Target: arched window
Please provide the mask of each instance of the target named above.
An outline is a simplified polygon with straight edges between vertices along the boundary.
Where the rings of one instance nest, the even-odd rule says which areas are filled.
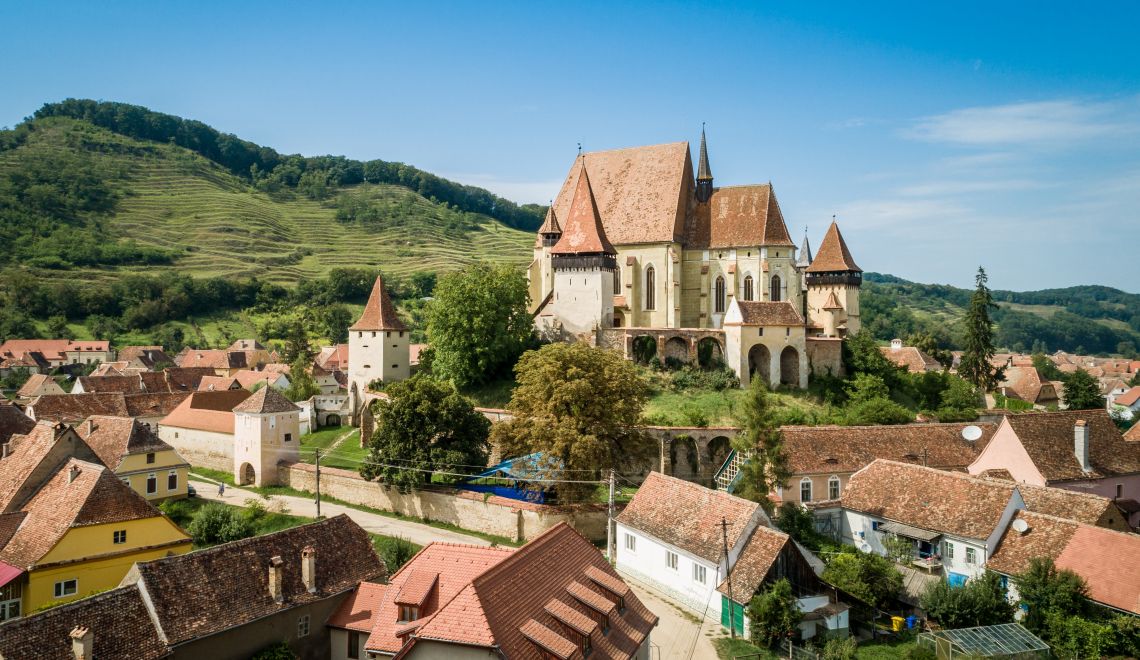
[[[754,301],[754,282],[751,275],[747,275],[744,280],[744,300],[749,301]]]
[[[645,310],[655,310],[655,268],[651,265],[647,267],[645,274]]]
[[[841,482],[839,477],[833,474],[828,481],[828,500],[837,500],[840,498],[841,490]]]
[[[715,289],[714,293],[715,299],[715,313],[723,313],[725,310],[725,282],[723,277],[718,276],[715,282]]]
[[[812,502],[812,479],[805,477],[801,480],[800,487],[800,502]]]
[[[621,271],[620,267],[615,268],[613,278],[613,295],[621,295]]]
[[[771,279],[770,290],[770,301],[777,302],[781,300],[781,278],[777,275],[773,275]]]

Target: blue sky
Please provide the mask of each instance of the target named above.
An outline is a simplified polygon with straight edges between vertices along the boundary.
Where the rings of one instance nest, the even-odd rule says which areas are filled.
[[[707,122],[712,169],[719,185],[772,181],[794,238],[807,228],[815,245],[835,213],[861,267],[921,281],[970,286],[976,265],[985,265],[995,288],[1027,289],[1097,283],[1140,292],[1140,53],[1135,46],[1140,4],[1008,3],[704,3],[219,3],[0,3],[6,36],[0,41],[0,126],[12,126],[47,101],[81,97],[131,102],[201,121],[282,151],[404,161],[448,177],[484,186],[517,201],[546,201],[554,195],[581,142],[587,150],[698,139],[701,122]]]

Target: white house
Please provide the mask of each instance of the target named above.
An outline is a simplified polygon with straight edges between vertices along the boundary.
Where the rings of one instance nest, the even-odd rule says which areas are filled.
[[[1122,418],[1126,420],[1131,420],[1138,413],[1140,413],[1140,386],[1135,386],[1121,393],[1108,396],[1109,411],[1117,414]]]

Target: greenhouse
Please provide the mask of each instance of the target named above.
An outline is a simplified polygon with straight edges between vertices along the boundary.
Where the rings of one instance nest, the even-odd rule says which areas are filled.
[[[1050,647],[1022,626],[1015,623],[960,629],[935,631],[919,635],[918,646],[932,649],[940,660],[971,657],[977,658],[1047,658],[1050,654]]]

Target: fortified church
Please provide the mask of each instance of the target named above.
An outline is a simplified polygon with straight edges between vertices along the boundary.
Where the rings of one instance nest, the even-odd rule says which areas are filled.
[[[714,187],[703,128],[696,176],[687,142],[579,154],[537,234],[528,274],[533,313],[540,333],[550,339],[581,340],[622,350],[628,358],[648,346],[658,358],[692,362],[702,359],[722,359],[739,377],[743,387],[758,376],[774,387],[782,384],[805,388],[810,372],[840,374],[842,338],[859,330],[859,291],[862,275],[833,220],[813,261],[806,235],[798,252],[790,236],[771,184]]]

